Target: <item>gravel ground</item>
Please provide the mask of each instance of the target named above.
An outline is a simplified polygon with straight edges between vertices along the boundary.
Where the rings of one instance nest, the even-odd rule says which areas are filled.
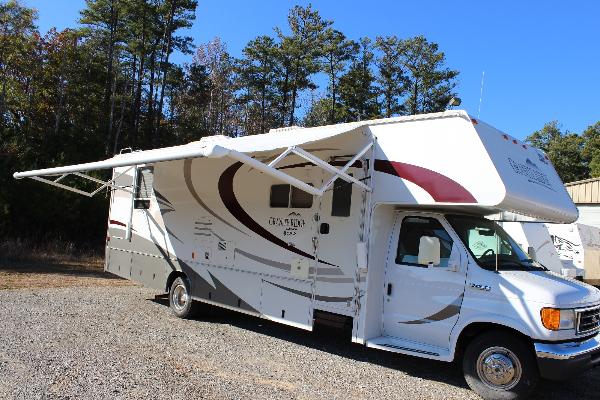
[[[228,399],[355,399],[473,399],[478,397],[467,388],[459,368],[455,365],[365,349],[327,331],[314,334],[234,313],[222,311],[216,316],[195,320],[181,320],[172,316],[164,300],[155,300],[153,291],[138,287],[99,287],[93,288],[24,289],[0,291],[0,399],[104,398],[117,399],[160,399],[185,398]],[[600,371],[586,373],[575,381],[564,383],[542,382],[535,397],[541,399],[597,399],[600,392]]]

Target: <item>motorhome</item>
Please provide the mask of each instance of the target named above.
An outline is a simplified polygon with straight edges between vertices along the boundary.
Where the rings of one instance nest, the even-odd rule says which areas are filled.
[[[498,221],[502,227],[532,259],[538,262],[551,271],[564,276],[581,280],[584,280],[585,270],[582,262],[578,267],[573,263],[572,258],[570,263],[565,262],[565,251],[560,251],[567,246],[558,245],[559,238],[551,234],[549,229],[549,225],[541,221],[532,220],[528,221],[504,221]],[[573,224],[550,224],[552,225],[569,227]]]
[[[582,274],[584,281],[596,286],[600,285],[600,230],[596,227],[576,222],[572,224],[556,224],[548,223],[544,224],[547,228],[557,252],[560,258],[563,268],[582,270]]]
[[[460,358],[468,385],[486,399],[521,398],[531,391],[540,377],[562,380],[600,364],[600,290],[550,272],[530,258],[500,226],[484,216],[507,211],[558,223],[570,223],[577,219],[577,210],[545,153],[457,109],[439,113],[366,121],[311,128],[290,128],[248,137],[212,136],[181,146],[119,154],[105,161],[15,173],[16,178],[30,178],[90,196],[109,188],[111,194],[106,243],[106,271],[168,293],[170,305],[176,316],[189,317],[197,304],[206,303],[308,330],[321,321],[349,321],[352,326],[352,341],[371,348],[449,362]],[[70,175],[98,183],[98,189],[88,191],[66,184]],[[112,177],[105,181],[88,171],[112,168]]]

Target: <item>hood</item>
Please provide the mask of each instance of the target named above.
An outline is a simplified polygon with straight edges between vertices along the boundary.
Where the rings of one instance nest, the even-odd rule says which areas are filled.
[[[512,294],[514,297],[518,297],[533,302],[541,303],[562,308],[576,308],[594,305],[600,303],[600,290],[582,282],[569,278],[564,277],[553,272],[503,271],[499,274],[500,278],[500,286],[506,295]]]

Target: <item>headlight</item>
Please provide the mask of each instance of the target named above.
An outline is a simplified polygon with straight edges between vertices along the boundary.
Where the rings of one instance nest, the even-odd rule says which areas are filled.
[[[557,330],[574,329],[576,320],[575,313],[573,309],[564,309],[546,308],[542,308],[541,313],[541,317],[542,323],[544,327],[550,330],[556,331]]]

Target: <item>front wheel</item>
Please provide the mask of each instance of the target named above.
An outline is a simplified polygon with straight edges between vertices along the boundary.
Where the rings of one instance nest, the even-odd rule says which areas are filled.
[[[524,399],[529,395],[536,385],[539,378],[539,374],[534,356],[525,342],[507,332],[493,331],[483,334],[473,339],[466,349],[463,360],[463,369],[466,382],[478,395],[487,400],[507,400]]]
[[[192,299],[190,293],[190,286],[187,280],[181,276],[175,279],[170,288],[169,295],[169,304],[172,311],[178,318],[190,318],[194,316],[196,312],[196,305]]]

